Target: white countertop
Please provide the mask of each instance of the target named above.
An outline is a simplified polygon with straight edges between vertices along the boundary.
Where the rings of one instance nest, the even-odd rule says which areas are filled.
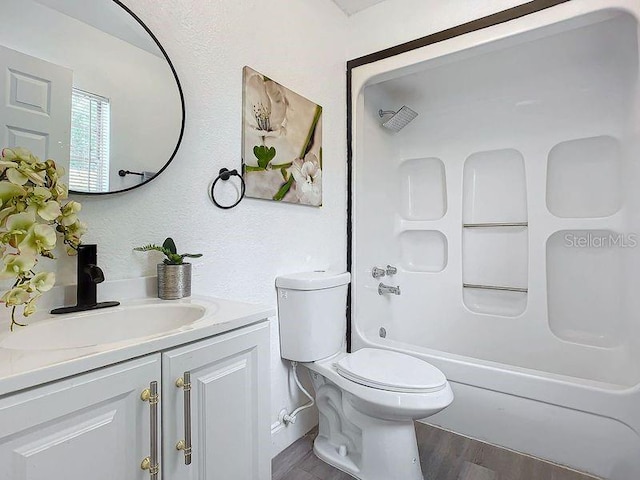
[[[213,298],[196,296],[185,299],[166,301],[155,298],[123,301],[120,309],[127,306],[164,303],[187,303],[203,306],[211,313],[188,325],[159,335],[131,339],[115,343],[83,347],[41,351],[35,350],[19,350],[0,348],[0,397],[7,394],[145,355],[160,351],[246,326],[275,315],[275,310],[271,307]],[[51,319],[52,315],[46,315],[39,318],[30,319],[29,324]],[[10,334],[7,326],[3,325],[3,329],[0,333],[0,341]],[[56,315],[55,318],[61,318],[79,314]]]

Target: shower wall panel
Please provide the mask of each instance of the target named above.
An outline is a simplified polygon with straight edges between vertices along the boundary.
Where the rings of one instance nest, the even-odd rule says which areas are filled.
[[[453,405],[429,419],[437,425],[614,480],[640,478],[640,240],[640,84],[638,76],[640,8],[636,0],[575,0],[518,19],[353,69],[354,183],[352,293],[353,346],[386,348],[416,355],[439,367],[452,383],[456,397]],[[405,104],[420,115],[397,134],[380,127],[379,109],[398,109]],[[390,264],[399,267],[396,275],[373,279],[370,268]],[[401,287],[401,295],[378,295],[379,280]],[[507,287],[517,291],[462,288],[464,284]],[[475,223],[521,223],[513,226],[466,226]]]
[[[565,233],[614,232],[629,240],[640,228],[640,155],[638,59],[638,21],[625,11],[610,9],[455,52],[372,77],[357,98],[355,141],[354,284],[355,327],[359,336],[377,338],[382,326],[388,339],[475,358],[623,386],[640,383],[640,300],[633,287],[640,285],[640,248],[612,245],[583,249],[566,246]],[[397,109],[406,104],[420,115],[397,134],[382,128],[378,110]],[[401,286],[401,296],[380,296],[370,268],[390,264],[400,267],[398,274],[384,279],[386,283]],[[464,228],[474,223],[524,223],[512,227]],[[515,291],[463,288],[463,284],[514,287]]]

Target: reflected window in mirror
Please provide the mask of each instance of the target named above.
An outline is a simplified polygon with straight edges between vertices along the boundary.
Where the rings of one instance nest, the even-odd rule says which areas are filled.
[[[72,95],[70,158],[68,177],[70,190],[86,192],[100,192],[109,191],[109,157],[110,135],[110,104],[109,99],[92,93],[73,88]]]

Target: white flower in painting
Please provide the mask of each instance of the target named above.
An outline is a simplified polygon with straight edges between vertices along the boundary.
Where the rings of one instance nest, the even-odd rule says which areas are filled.
[[[246,89],[246,95],[247,95],[245,116],[250,127],[255,130],[257,134],[263,137],[274,137],[282,134],[286,125],[287,101],[283,88],[272,80],[265,78],[258,74],[254,74],[247,80]]]
[[[315,154],[311,153],[307,153],[303,159],[298,158],[294,160],[290,171],[294,178],[296,186],[296,193],[300,203],[316,206],[321,205],[322,197],[322,172],[320,164]]]

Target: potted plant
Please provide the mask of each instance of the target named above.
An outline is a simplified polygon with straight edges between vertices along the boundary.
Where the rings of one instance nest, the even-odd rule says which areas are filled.
[[[54,252],[59,236],[63,239],[68,255],[76,255],[82,236],[86,231],[86,225],[78,219],[78,213],[81,209],[80,203],[68,199],[68,187],[61,180],[65,170],[50,159],[42,161],[28,150],[20,147],[2,149],[0,161],[0,252],[1,259],[0,280],[10,279],[13,285],[0,298],[0,303],[11,309],[11,331],[16,325],[25,326],[16,320],[16,310],[20,307],[25,318],[36,312],[36,303],[39,297],[54,286],[55,276],[54,272],[36,271],[40,258],[55,259]]]
[[[202,256],[202,254],[178,254],[175,243],[172,238],[167,237],[161,246],[151,244],[134,248],[137,251],[158,251],[164,254],[166,257],[163,262],[157,265],[158,287],[158,297],[162,299],[170,300],[183,298],[191,295],[191,264],[183,261],[186,258],[197,258]]]

